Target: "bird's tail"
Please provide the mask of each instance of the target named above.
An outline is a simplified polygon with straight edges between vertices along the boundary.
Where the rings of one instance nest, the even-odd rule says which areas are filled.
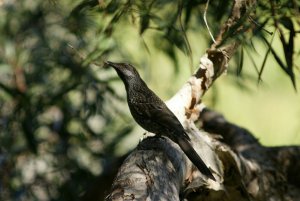
[[[203,161],[191,145],[191,144],[187,139],[183,138],[179,138],[177,141],[178,144],[186,155],[199,170],[200,172],[208,177],[213,180],[216,181],[214,177],[209,169],[205,164]]]

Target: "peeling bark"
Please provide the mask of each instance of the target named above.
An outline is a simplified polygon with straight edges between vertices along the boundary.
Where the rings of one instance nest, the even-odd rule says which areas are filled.
[[[206,109],[201,112],[201,117],[203,124],[203,129],[208,132],[220,135],[222,143],[230,147],[237,157],[237,161],[240,165],[239,171],[241,172],[243,182],[247,191],[251,196],[253,200],[294,200],[292,201],[300,200],[300,177],[298,173],[300,169],[300,146],[268,147],[262,146],[256,138],[248,131],[233,124],[226,121],[223,116],[215,112]]]
[[[188,160],[178,146],[171,141],[164,138],[150,137],[143,140],[133,152],[125,161],[121,167],[115,179],[110,194],[106,200],[180,200],[184,199],[193,200],[245,200],[272,201],[291,200],[296,201],[300,199],[300,177],[298,173],[300,166],[299,160],[300,154],[300,146],[268,147],[262,146],[256,138],[247,130],[228,122],[222,115],[208,109],[203,109],[199,118],[201,120],[204,131],[211,133],[213,138],[210,145],[214,146],[214,153],[217,157],[217,159],[220,170],[215,169],[213,164],[210,166],[214,173],[218,175],[218,182],[207,181]],[[202,149],[201,144],[194,144],[198,151]],[[209,161],[208,156],[205,156],[205,162]]]
[[[117,173],[110,192],[105,200],[183,200],[234,201],[253,200],[257,201],[300,200],[300,177],[297,173],[300,168],[300,147],[264,147],[259,142],[250,132],[231,123],[227,122],[225,118],[216,112],[206,109],[202,103],[201,98],[218,77],[227,70],[228,62],[241,43],[232,35],[230,39],[228,35],[234,26],[234,35],[242,34],[251,31],[253,26],[242,23],[241,19],[247,19],[256,2],[236,0],[233,5],[232,12],[227,21],[221,29],[216,41],[200,60],[199,68],[195,73],[171,99],[166,102],[171,111],[178,117],[192,141],[194,148],[212,172],[217,181],[207,180],[193,165],[177,145],[167,138],[149,137],[141,141],[134,151],[127,157]]]

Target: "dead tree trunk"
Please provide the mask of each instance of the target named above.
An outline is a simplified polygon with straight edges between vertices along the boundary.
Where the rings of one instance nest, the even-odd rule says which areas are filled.
[[[216,41],[201,59],[199,67],[196,72],[178,92],[173,98],[166,102],[168,106],[179,119],[192,140],[194,148],[211,170],[217,181],[208,180],[195,168],[177,145],[167,138],[149,137],[140,142],[136,149],[129,155],[117,173],[107,200],[170,200],[174,201],[183,199],[212,201],[219,200],[229,201],[256,200],[266,201],[289,200],[300,200],[300,174],[297,174],[300,169],[300,147],[263,147],[248,131],[228,122],[220,115],[205,108],[201,101],[202,96],[212,84],[227,68],[228,62],[238,47],[240,42],[234,36],[229,40],[225,35],[234,28],[236,34],[250,33],[253,26],[240,22],[241,18],[247,17],[255,5],[255,1],[244,1],[236,0],[233,6],[231,16],[221,29]]]
[[[191,200],[216,200],[221,201],[234,200],[289,201],[295,201],[300,200],[300,175],[298,172],[300,169],[300,147],[293,146],[275,147],[263,147],[252,134],[246,130],[228,122],[219,114],[205,108],[200,114],[200,119],[202,123],[202,128],[207,132],[212,134],[214,140],[211,142],[215,148],[215,153],[218,157],[217,162],[220,166],[221,170],[216,171],[212,168],[219,179],[215,182],[205,180],[195,168],[193,168],[176,144],[167,139],[155,138],[148,138],[141,142],[131,155],[126,159],[114,181],[110,194],[106,200],[180,200],[184,198]],[[210,165],[208,162],[210,157],[207,153],[203,152],[199,154],[205,157],[205,162]]]

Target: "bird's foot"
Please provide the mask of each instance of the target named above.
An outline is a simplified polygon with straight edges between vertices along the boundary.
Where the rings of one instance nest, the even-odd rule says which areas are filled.
[[[139,142],[142,142],[146,137],[147,139],[147,132],[144,132],[142,136],[139,140]]]

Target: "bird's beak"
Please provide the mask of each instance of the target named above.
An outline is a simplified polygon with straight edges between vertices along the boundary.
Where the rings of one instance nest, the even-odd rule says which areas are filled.
[[[110,66],[116,69],[118,69],[122,66],[118,63],[116,63],[109,61],[105,61],[104,63],[104,67],[106,67]]]

